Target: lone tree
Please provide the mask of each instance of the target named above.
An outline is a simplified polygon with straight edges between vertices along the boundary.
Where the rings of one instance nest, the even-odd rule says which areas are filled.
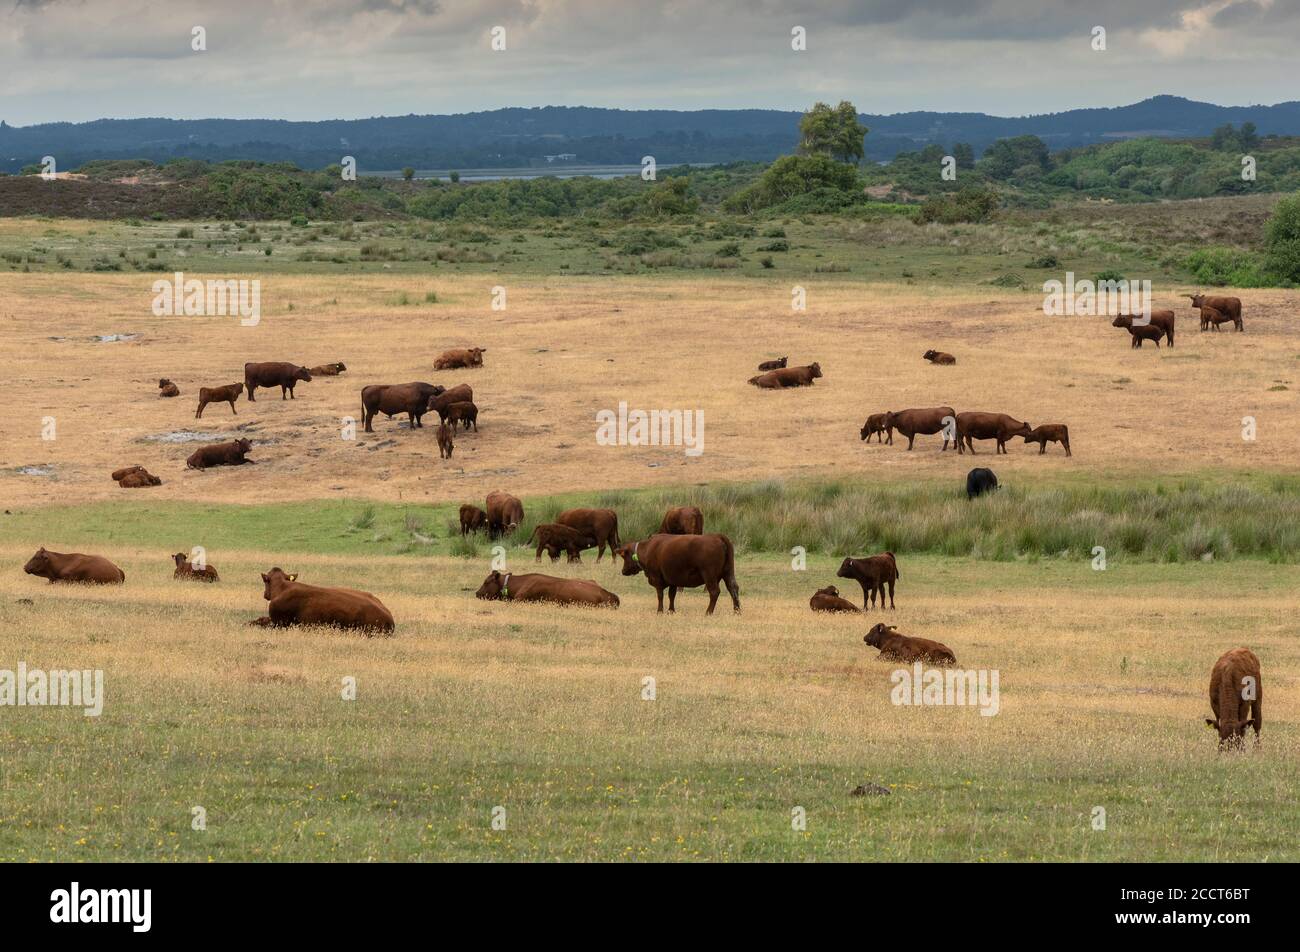
[[[404,180],[409,182],[413,179],[415,172],[414,168],[408,167],[402,168],[402,176]]]
[[[848,101],[841,101],[838,106],[833,108],[824,103],[818,102],[804,114],[800,122],[800,139],[799,152],[804,155],[827,155],[838,161],[856,164],[864,158],[864,138],[869,129],[858,122],[856,107]]]

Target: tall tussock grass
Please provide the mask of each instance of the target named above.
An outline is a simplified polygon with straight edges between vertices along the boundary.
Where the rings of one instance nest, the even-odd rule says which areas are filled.
[[[843,480],[781,481],[598,493],[582,501],[531,501],[525,533],[539,522],[551,521],[561,509],[577,505],[614,508],[618,513],[623,540],[642,538],[656,530],[667,507],[693,504],[705,512],[705,531],[726,533],[741,551],[787,553],[801,545],[807,552],[840,557],[881,551],[968,557],[998,561],[1040,558],[1092,558],[1100,546],[1109,560],[1176,562],[1244,557],[1285,563],[1300,560],[1300,481],[1282,476],[1262,485],[1210,485],[1194,478],[1167,484],[1046,488],[1010,487],[970,501],[959,491],[938,484],[874,485]]]

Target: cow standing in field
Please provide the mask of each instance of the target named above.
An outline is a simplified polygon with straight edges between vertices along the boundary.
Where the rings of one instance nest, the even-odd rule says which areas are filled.
[[[577,508],[560,512],[555,519],[555,523],[573,528],[595,539],[598,552],[596,561],[600,563],[607,545],[612,557],[615,548],[620,542],[618,531],[618,517],[614,510],[606,509]]]
[[[912,663],[919,661],[941,666],[953,665],[957,664],[955,656],[951,649],[941,643],[922,638],[909,636],[898,633],[895,626],[887,626],[881,623],[875,625],[864,638],[865,643],[880,650],[880,659],[899,662]]]
[[[787,368],[788,356],[776,359],[764,361],[759,364],[757,369],[761,372]]]
[[[868,443],[873,434],[877,435],[878,443],[884,443],[886,434],[888,438],[887,442],[892,446],[893,440],[893,428],[886,425],[887,413],[876,413],[869,416],[860,431],[860,438]]]
[[[477,506],[465,504],[460,507],[459,514],[461,535],[464,536],[487,527],[487,514]]]
[[[1029,434],[1022,436],[1025,443],[1038,443],[1040,447],[1039,455],[1043,455],[1046,451],[1047,442],[1061,443],[1067,457],[1072,456],[1069,439],[1068,427],[1064,424],[1043,424],[1033,428]]]
[[[749,383],[761,389],[778,389],[805,386],[812,386],[814,379],[823,377],[819,362],[807,366],[791,368],[788,367],[769,371],[749,379]]]
[[[815,612],[846,613],[858,613],[862,612],[853,604],[840,596],[836,586],[828,586],[817,591],[810,600],[810,608]]]
[[[451,459],[454,449],[454,438],[455,426],[442,421],[439,425],[437,433],[437,441],[441,458],[447,459]]]
[[[1140,349],[1144,341],[1150,340],[1154,342],[1159,350],[1161,336],[1168,336],[1172,341],[1172,327],[1167,331],[1155,323],[1155,312],[1152,313],[1152,320],[1148,323],[1140,323],[1140,318],[1133,315],[1117,315],[1112,322],[1112,327],[1121,327],[1127,329],[1131,336],[1131,347]]]
[[[486,505],[489,538],[495,538],[508,533],[512,533],[524,522],[524,509],[521,501],[513,495],[500,491],[493,491],[486,496]]]
[[[968,450],[974,455],[973,440],[996,439],[995,453],[1007,454],[1006,441],[1014,436],[1026,436],[1033,431],[1029,423],[1020,421],[1004,413],[964,412],[956,415],[957,446],[960,454]]]
[[[463,423],[464,428],[467,432],[472,426],[474,431],[477,432],[477,424],[478,408],[474,403],[467,401],[453,402],[448,406],[445,421],[455,429],[458,423]]]
[[[298,381],[309,382],[313,379],[307,368],[289,362],[251,362],[245,364],[245,385],[249,402],[255,402],[255,390],[259,387],[270,389],[279,386],[282,392],[282,400],[294,398],[294,387]]]
[[[567,561],[571,563],[581,563],[581,550],[596,547],[596,541],[592,536],[574,528],[556,523],[544,523],[536,526],[527,541],[530,545],[535,539],[537,543],[535,561],[540,562],[542,550],[546,550],[552,562],[557,561],[560,551],[567,553]]]
[[[997,489],[999,484],[996,476],[991,469],[984,468],[974,468],[968,474],[966,484],[966,492],[969,500]]]
[[[475,596],[480,599],[546,603],[609,608],[618,608],[620,603],[619,597],[591,580],[563,579],[535,573],[521,574],[492,571],[477,591]]]
[[[256,462],[245,457],[252,447],[251,443],[246,437],[232,442],[207,445],[198,449],[187,458],[187,468],[201,470],[211,467],[223,465],[237,465],[252,464]]]
[[[943,433],[945,440],[941,451],[946,451],[950,441],[955,439],[955,412],[951,407],[944,406],[939,407],[886,412],[884,425],[891,430],[897,430],[908,439],[908,450],[912,451],[915,436]]]
[[[101,556],[76,553],[59,553],[47,550],[42,545],[24,566],[24,573],[48,579],[50,583],[119,584],[125,581],[124,572],[109,560]]]
[[[178,387],[171,381],[165,378],[161,378],[158,385],[160,391],[159,398],[169,398],[179,396],[180,392]]]
[[[428,411],[430,400],[446,392],[444,387],[423,382],[412,382],[398,385],[368,385],[361,390],[361,401],[363,409],[363,427],[365,432],[374,432],[372,424],[375,414],[382,413],[389,418],[401,413],[407,413],[410,427],[414,429],[422,427],[421,417]]]
[[[437,358],[434,363],[434,370],[479,368],[483,366],[482,354],[486,352],[486,348],[455,349],[446,351]]]
[[[288,574],[276,567],[261,575],[264,582],[264,597],[268,602],[268,619],[255,623],[279,627],[298,625],[317,625],[360,630],[369,635],[376,633],[392,634],[395,628],[393,616],[378,598],[367,592],[343,588],[315,586],[297,581],[298,574]]]
[[[1242,319],[1242,304],[1239,298],[1232,296],[1209,296],[1202,294],[1188,295],[1193,307],[1201,310],[1201,325],[1202,331],[1206,329],[1207,320],[1204,308],[1208,307],[1220,312],[1233,322],[1237,331],[1243,331],[1244,327]]]
[[[235,408],[235,403],[243,392],[243,385],[237,383],[211,388],[201,387],[199,393],[199,401],[195,416],[200,419],[207,405],[211,403],[228,402],[233,415],[237,415]]]
[[[696,535],[671,535],[655,534],[648,539],[622,545],[615,551],[623,560],[622,575],[629,576],[644,572],[649,583],[657,590],[659,614],[664,611],[663,600],[664,588],[669,592],[669,612],[675,612],[675,598],[679,588],[706,587],[710,597],[706,614],[713,614],[720,592],[720,583],[725,584],[736,612],[740,611],[739,590],[734,571],[734,547],[726,536],[718,534]]]
[[[220,580],[214,565],[206,564],[201,568],[195,568],[193,564],[184,553],[178,553],[173,556],[175,567],[173,579],[207,582],[216,582]]]
[[[438,413],[440,420],[446,421],[453,405],[459,403],[473,403],[473,388],[466,384],[461,384],[449,389],[439,388],[439,392],[430,398],[428,402],[428,409]]]
[[[1219,658],[1212,669],[1209,692],[1214,719],[1206,719],[1206,724],[1218,730],[1220,750],[1241,746],[1246,728],[1253,728],[1257,746],[1262,726],[1262,685],[1260,662],[1253,652],[1244,647],[1230,650]]]
[[[900,577],[895,556],[891,551],[879,555],[862,558],[845,557],[837,573],[837,577],[857,580],[862,588],[864,601],[863,608],[874,607],[877,593],[879,593],[881,609],[885,608],[886,587],[888,591],[891,610],[895,608],[894,601],[895,584]]]
[[[1229,322],[1237,323],[1231,316],[1220,310],[1209,305],[1203,305],[1200,310],[1201,320],[1201,330],[1204,331],[1208,328],[1212,328],[1214,332],[1219,332],[1219,325]]]
[[[956,359],[953,355],[943,352],[939,352],[931,349],[926,351],[922,358],[929,361],[933,364],[947,366],[955,365]]]
[[[658,530],[659,534],[693,534],[698,535],[703,533],[704,519],[702,512],[697,507],[691,506],[669,508],[665,515]]]

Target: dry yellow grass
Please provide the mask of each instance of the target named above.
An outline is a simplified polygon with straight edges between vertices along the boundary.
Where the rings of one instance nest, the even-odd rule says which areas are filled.
[[[1055,446],[1044,459],[1018,441],[996,465],[1003,481],[1070,472],[1145,474],[1193,469],[1294,470],[1300,332],[1292,319],[1300,298],[1292,291],[1244,291],[1246,333],[1200,334],[1192,311],[1167,292],[1156,306],[1177,306],[1180,322],[1174,350],[1129,350],[1127,334],[1102,318],[1044,318],[1040,296],[992,289],[975,294],[933,288],[812,283],[806,313],[791,313],[788,284],[739,280],[504,279],[508,308],[490,310],[491,281],[473,277],[263,277],[263,321],[249,329],[226,317],[153,317],[151,276],[0,274],[0,322],[8,357],[0,389],[0,415],[7,428],[0,491],[14,504],[120,497],[107,473],[121,465],[140,462],[165,481],[151,496],[229,502],[362,497],[427,501],[476,499],[498,486],[521,494],[847,472],[880,479],[959,477],[969,466],[924,437],[916,448],[862,446],[857,431],[870,411],[926,405],[1005,411],[1034,422],[1066,422],[1076,453],[1068,462]],[[481,433],[461,436],[453,462],[439,461],[433,429],[411,433],[380,417],[375,434],[342,440],[343,417],[359,415],[359,389],[367,383],[418,381],[472,384],[481,410]],[[597,447],[595,414],[622,401],[633,408],[705,411],[705,452],[690,459],[678,448]],[[342,359],[350,372],[300,385],[293,403],[263,390],[254,406],[241,399],[236,418],[218,404],[194,421],[198,386],[241,381],[244,361],[283,359],[313,365]],[[150,443],[149,437],[186,429],[228,439],[245,424],[261,466],[187,473],[183,461],[195,445]],[[745,383],[760,360],[786,353],[794,365],[819,360],[826,376],[811,389],[761,393]],[[431,363],[443,349],[473,344],[489,348],[485,369],[436,373]],[[931,346],[957,355],[956,367],[931,367],[919,355]],[[177,381],[184,395],[171,401],[155,396],[159,376]],[[141,335],[125,343],[94,343],[87,338],[112,332]],[[1240,438],[1244,416],[1258,419],[1257,441]],[[392,305],[402,293],[418,303],[435,288],[439,304]],[[55,417],[56,440],[42,440],[42,418]],[[52,468],[55,478],[17,474],[28,466]],[[992,461],[991,443],[975,460]]]

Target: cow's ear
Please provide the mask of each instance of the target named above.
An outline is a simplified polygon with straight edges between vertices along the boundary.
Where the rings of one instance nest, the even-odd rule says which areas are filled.
[[[1213,719],[1209,718],[1205,718],[1205,723],[1208,728],[1217,728],[1218,726],[1217,722]]]
[[[294,573],[288,576],[288,581],[296,581],[298,574]]]
[[[269,578],[267,574],[263,572],[261,576],[264,582],[264,583],[269,582]]]

